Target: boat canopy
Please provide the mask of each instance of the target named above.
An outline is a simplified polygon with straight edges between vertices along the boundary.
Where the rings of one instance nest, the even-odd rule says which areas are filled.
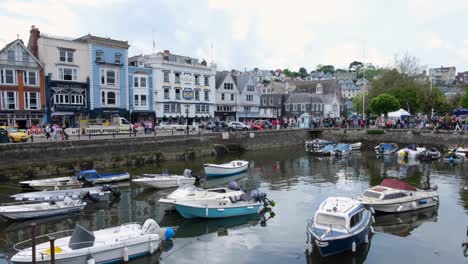
[[[381,186],[390,188],[395,189],[412,191],[416,191],[417,189],[411,185],[403,181],[394,179],[384,179],[380,185]]]
[[[81,225],[77,224],[69,241],[69,248],[73,250],[77,250],[78,249],[92,247],[94,244],[95,238],[93,232],[88,230],[81,226]]]
[[[394,145],[390,143],[383,143],[380,145],[380,149],[384,151],[390,151],[394,149]]]

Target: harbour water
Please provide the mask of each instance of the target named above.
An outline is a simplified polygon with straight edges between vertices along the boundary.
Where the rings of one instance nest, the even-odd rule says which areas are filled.
[[[146,189],[126,183],[120,185],[121,198],[111,203],[102,203],[91,204],[79,215],[36,220],[38,235],[69,229],[78,223],[92,230],[153,218],[162,226],[173,226],[178,228],[173,242],[164,244],[164,252],[136,260],[131,263],[260,263],[449,263],[468,263],[468,244],[465,252],[462,243],[468,243],[468,192],[462,189],[467,182],[468,163],[453,166],[439,162],[402,162],[393,157],[377,158],[373,152],[354,153],[349,159],[319,158],[309,155],[301,148],[293,148],[255,152],[226,156],[218,160],[213,159],[165,162],[156,166],[146,166],[138,168],[116,168],[112,171],[128,171],[133,175],[144,173],[157,173],[166,168],[172,173],[182,173],[186,167],[201,174],[203,162],[220,162],[238,158],[249,160],[252,164],[246,174],[201,182],[207,187],[223,186],[232,180],[267,193],[269,198],[276,202],[276,206],[257,215],[215,220],[185,220],[175,212],[167,213],[157,200],[172,191]],[[428,181],[432,185],[437,183],[440,196],[440,205],[436,208],[396,215],[381,215],[376,217],[375,234],[367,246],[359,248],[355,254],[346,254],[323,259],[310,252],[310,245],[306,244],[306,223],[320,203],[328,196],[342,196],[355,197],[370,186],[380,183],[384,176],[401,178],[418,187]],[[13,244],[30,238],[29,222],[0,222],[0,252],[11,256]],[[15,181],[0,184],[0,202],[9,202],[8,195],[20,192]]]

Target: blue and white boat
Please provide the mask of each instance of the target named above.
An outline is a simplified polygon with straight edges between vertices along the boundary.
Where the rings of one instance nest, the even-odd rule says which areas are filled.
[[[330,154],[333,156],[338,157],[346,157],[350,155],[351,155],[351,148],[349,144],[337,144],[333,150]]]
[[[262,205],[266,206],[270,204],[274,205],[274,202],[270,202],[266,197],[266,195],[257,191],[252,191],[250,196],[245,193],[239,196],[236,195],[227,197],[199,200],[189,200],[177,202],[174,203],[176,210],[185,218],[223,218],[230,217],[253,214],[257,214],[261,209]]]
[[[204,167],[205,173],[207,177],[224,176],[229,176],[238,174],[248,169],[249,162],[244,160],[235,160],[228,163],[222,164],[204,164]]]
[[[368,243],[373,229],[371,225],[373,218],[372,214],[363,204],[356,200],[344,197],[330,197],[321,203],[315,214],[314,218],[308,221],[307,230],[307,237],[311,244],[315,245],[322,256],[327,256],[339,253],[345,251],[351,251],[355,252],[357,247],[363,243]]]
[[[392,143],[381,143],[375,147],[375,151],[377,155],[389,155],[394,153],[398,150],[398,146],[396,144]]]
[[[330,156],[333,151],[334,153],[336,146],[336,145],[332,144],[334,145],[328,145],[323,148],[319,151],[316,153],[322,156]]]
[[[329,145],[333,145],[337,143],[336,142],[319,139],[313,139],[315,140],[310,140],[305,142],[305,148],[307,152],[314,153],[318,153],[325,147]]]
[[[121,181],[129,180],[130,176],[131,175],[127,172],[119,173],[99,173],[98,174],[96,170],[83,170],[85,171],[81,171],[76,175],[77,179],[81,181],[83,180],[97,184],[107,183],[111,183]]]

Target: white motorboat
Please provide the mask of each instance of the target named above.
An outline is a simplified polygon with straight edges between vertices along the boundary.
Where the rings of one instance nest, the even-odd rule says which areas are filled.
[[[361,149],[362,145],[362,143],[360,142],[356,142],[358,143],[349,144],[349,146],[352,152],[353,151],[357,151]]]
[[[40,180],[29,183],[29,187],[35,190],[40,190],[38,191],[45,190],[52,190],[80,188],[83,186],[83,182],[79,181],[75,179],[71,178],[70,180],[66,181],[44,181]]]
[[[132,180],[133,183],[146,187],[154,188],[159,189],[179,187],[183,185],[193,185],[197,179],[193,174],[191,170],[187,169],[184,171],[184,175],[178,175],[156,174],[144,174],[140,177]]]
[[[79,225],[77,225],[70,236],[59,238],[55,240],[55,264],[109,263],[114,262],[125,262],[145,255],[152,254],[156,251],[161,241],[171,239],[175,232],[170,228],[161,228],[154,219],[147,219],[143,225],[136,223],[130,223],[119,226],[104,229],[92,232]],[[30,242],[30,240],[15,244],[14,248],[19,251],[10,259],[14,263],[31,263],[32,259],[32,248],[28,248],[20,249],[22,245]],[[50,245],[47,241],[46,243],[37,244],[35,249],[36,263],[41,264],[50,263],[51,258],[50,253]],[[71,230],[48,234],[55,236],[70,234],[73,230]],[[35,241],[46,238],[48,236],[37,237]]]
[[[177,202],[181,201],[204,200],[222,198],[227,198],[236,196],[240,196],[244,193],[236,182],[230,182],[227,188],[223,187],[221,188],[203,189],[188,185],[182,186],[177,189],[166,197],[159,199],[159,203],[164,204],[173,205]]]
[[[54,202],[50,202],[26,204],[20,204],[16,203],[10,205],[0,206],[0,216],[6,219],[15,220],[31,219],[36,218],[46,217],[66,214],[77,213],[85,207],[86,203],[79,200],[73,200],[66,197],[64,201]]]
[[[463,153],[453,152],[451,152],[442,158],[443,162],[451,164],[456,164],[463,163],[465,159],[465,154]]]
[[[204,167],[205,173],[207,177],[220,176],[228,176],[238,174],[248,169],[249,162],[244,160],[235,160],[228,163],[222,164],[204,164]]]
[[[413,159],[418,157],[422,152],[426,150],[426,148],[417,147],[412,144],[408,147],[401,149],[397,152],[398,157],[401,158],[408,158]]]
[[[339,145],[338,143],[330,153],[330,156],[339,157],[346,157],[350,155],[351,155],[351,149],[349,144],[342,144],[340,143]]]
[[[9,197],[17,201],[34,201],[39,202],[46,201],[44,202],[53,201],[63,201],[67,197],[74,199],[80,199],[84,197],[88,192],[91,197],[91,200],[98,201],[110,200],[111,195],[117,196],[119,195],[118,191],[114,190],[111,186],[95,186],[97,187],[81,188],[74,189],[56,190],[48,191],[28,192],[12,195]]]
[[[392,143],[381,143],[374,148],[374,149],[377,155],[389,155],[394,153],[398,150],[398,146],[396,144]]]
[[[40,182],[45,183],[53,183],[62,182],[66,182],[70,181],[72,177],[70,176],[66,177],[62,177],[46,179],[33,180],[23,181],[19,182],[19,186],[27,188],[30,187],[30,184],[36,184]]]
[[[393,213],[409,211],[425,208],[437,205],[439,202],[439,198],[436,186],[429,190],[420,190],[403,181],[394,179],[384,179],[381,184],[370,188],[357,198],[361,202],[377,211],[389,213]]]

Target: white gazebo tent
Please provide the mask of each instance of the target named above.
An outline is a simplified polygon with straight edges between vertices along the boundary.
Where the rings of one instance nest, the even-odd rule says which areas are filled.
[[[401,118],[401,116],[411,116],[411,114],[405,110],[404,109],[400,109],[398,110],[393,112],[389,112],[388,114],[388,118]]]

